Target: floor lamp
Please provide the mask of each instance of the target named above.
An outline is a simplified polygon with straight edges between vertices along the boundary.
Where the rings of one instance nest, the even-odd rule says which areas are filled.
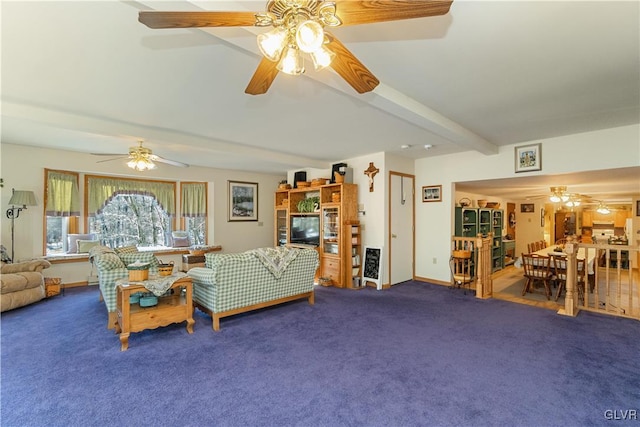
[[[9,202],[10,207],[6,213],[7,218],[11,220],[11,262],[14,262],[14,221],[18,218],[21,211],[27,209],[27,206],[36,206],[35,194],[31,191],[17,191],[12,188],[12,196]]]

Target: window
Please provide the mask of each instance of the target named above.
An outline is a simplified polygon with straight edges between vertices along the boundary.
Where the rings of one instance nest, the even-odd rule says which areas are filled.
[[[66,171],[45,170],[45,255],[76,253],[77,245],[74,239],[97,240],[102,244],[113,248],[132,245],[148,248],[169,247],[173,242],[171,233],[175,228],[177,182],[173,182],[91,175],[84,175],[84,196],[85,216],[80,211],[79,173]],[[207,184],[200,182],[180,182],[181,202],[180,227],[187,232],[191,244],[204,245],[207,241]],[[68,247],[71,240],[74,247]],[[83,222],[84,230],[80,226]]]
[[[103,208],[88,219],[88,230],[101,244],[113,248],[125,246],[135,246],[148,248],[168,246],[170,241],[171,227],[170,216],[160,205],[155,197],[148,195],[120,193],[115,195],[108,200]]]
[[[182,227],[188,232],[189,240],[193,245],[202,245],[206,244],[206,240],[207,230],[206,226],[207,210],[207,184],[199,182],[186,182],[181,184],[181,191],[182,201],[181,205]]]
[[[45,169],[45,180],[46,184],[45,193],[45,255],[62,254],[70,250],[67,246],[67,234],[78,233],[78,220],[80,213],[79,191],[78,186],[79,177],[77,173],[66,171],[61,171]]]
[[[175,211],[175,198],[176,184],[172,182],[132,179],[87,175],[85,179],[85,195],[87,202],[87,230],[98,238],[102,244],[113,248],[123,246],[134,245],[140,247],[161,247],[169,245]]]

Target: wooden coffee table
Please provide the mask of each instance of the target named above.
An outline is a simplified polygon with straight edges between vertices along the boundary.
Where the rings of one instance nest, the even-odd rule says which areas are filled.
[[[138,303],[130,304],[130,296],[137,292],[149,292],[140,282],[129,283],[127,279],[122,279],[116,282],[117,294],[117,308],[116,333],[120,333],[121,351],[127,350],[130,333],[150,329],[154,329],[176,323],[187,322],[186,329],[189,334],[193,333],[193,326],[195,322],[193,318],[192,287],[191,278],[185,277],[177,280],[171,287],[174,291],[173,295],[158,297],[157,305],[149,307],[141,307]],[[184,287],[185,293],[181,292]]]

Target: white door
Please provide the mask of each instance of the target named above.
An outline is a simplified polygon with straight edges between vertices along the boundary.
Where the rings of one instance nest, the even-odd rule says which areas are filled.
[[[413,279],[414,269],[414,205],[415,201],[414,192],[414,176],[390,172],[390,209],[389,226],[390,280],[391,285]]]

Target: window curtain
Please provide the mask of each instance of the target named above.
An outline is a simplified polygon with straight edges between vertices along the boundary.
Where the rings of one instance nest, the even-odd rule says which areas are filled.
[[[80,216],[80,201],[78,179],[78,174],[69,172],[46,170],[47,188],[47,197],[45,211],[47,216],[60,217]]]
[[[182,183],[182,200],[181,213],[182,217],[207,217],[207,199],[206,194],[207,190],[206,183]]]
[[[175,183],[171,183],[155,181],[147,181],[100,177],[91,176],[86,178],[88,206],[88,216],[95,216],[96,213],[100,213],[108,201],[115,196],[119,194],[137,194],[154,196],[160,205],[169,216],[175,216]]]

